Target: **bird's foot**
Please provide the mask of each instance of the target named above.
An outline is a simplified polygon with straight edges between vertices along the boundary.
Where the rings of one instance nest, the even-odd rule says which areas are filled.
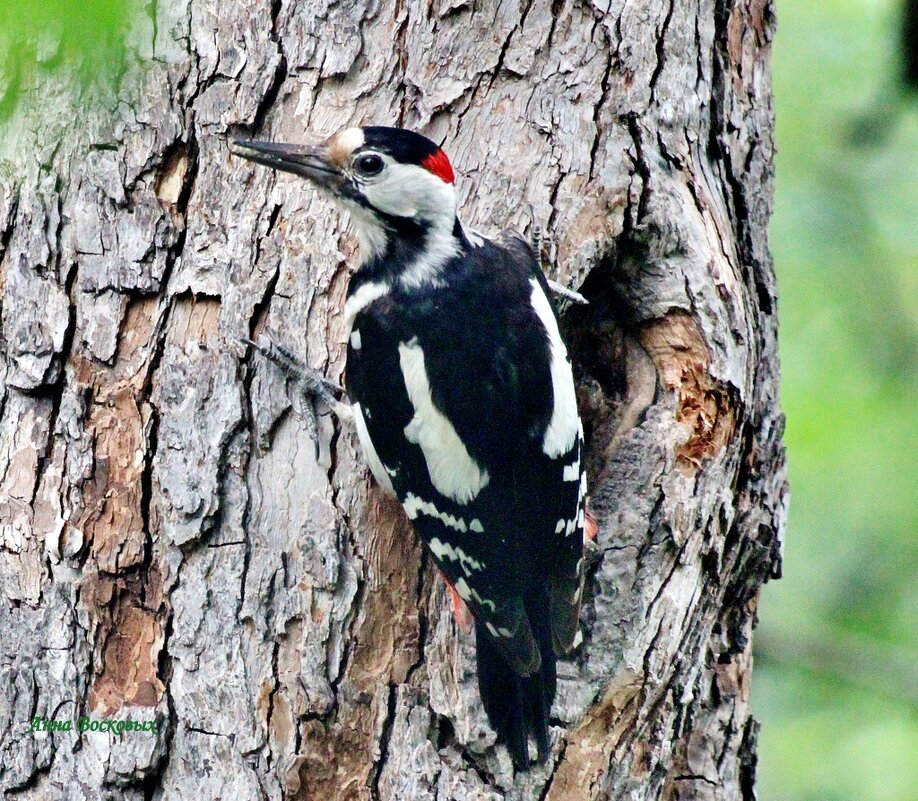
[[[549,287],[553,293],[565,299],[578,304],[586,305],[590,302],[580,293],[574,290],[570,289],[559,283],[550,279],[546,279]]]
[[[243,344],[250,345],[265,358],[279,368],[291,380],[293,393],[291,399],[295,411],[305,424],[308,434],[315,444],[317,459],[319,450],[318,421],[316,406],[317,401],[321,401],[342,419],[350,419],[352,415],[351,408],[334,396],[337,394],[346,397],[344,389],[340,386],[306,365],[288,349],[274,341],[271,336],[262,333],[257,342],[247,338],[239,339]]]
[[[531,223],[530,243],[535,253],[541,271],[545,274],[548,285],[552,293],[565,300],[575,303],[585,305],[589,303],[582,294],[548,278],[547,275],[551,274],[557,253],[557,245],[554,237],[544,234],[543,230],[536,222],[534,207],[530,203],[529,207]]]
[[[557,253],[555,238],[546,234],[536,220],[534,207],[530,204],[529,206],[531,223],[530,244],[535,253],[540,268],[543,273],[550,273]]]

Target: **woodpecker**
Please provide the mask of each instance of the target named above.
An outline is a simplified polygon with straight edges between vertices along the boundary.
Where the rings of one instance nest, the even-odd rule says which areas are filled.
[[[579,615],[583,586],[586,487],[583,430],[578,412],[572,368],[550,298],[551,290],[532,247],[520,236],[509,231],[492,240],[465,229],[458,219],[453,167],[443,150],[428,138],[406,129],[371,126],[344,129],[316,147],[239,140],[230,147],[237,156],[306,178],[349,211],[360,241],[360,263],[350,282],[343,313],[347,332],[346,389],[350,407],[334,398],[335,386],[307,369],[282,347],[263,342],[258,348],[304,381],[307,389],[353,421],[372,474],[383,489],[396,496],[450,587],[459,622],[474,620],[479,691],[488,719],[519,770],[530,768],[532,742],[541,763],[549,751],[548,720],[556,689],[556,658],[569,654],[580,640]]]

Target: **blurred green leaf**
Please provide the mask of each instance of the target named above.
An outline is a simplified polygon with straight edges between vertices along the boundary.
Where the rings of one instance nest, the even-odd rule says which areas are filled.
[[[112,85],[116,83],[124,65],[125,55],[124,35],[128,25],[131,8],[128,0],[4,0],[0,6],[0,118],[8,117],[23,93],[29,90],[40,72],[52,73],[61,80],[72,80],[83,86],[95,83]]]

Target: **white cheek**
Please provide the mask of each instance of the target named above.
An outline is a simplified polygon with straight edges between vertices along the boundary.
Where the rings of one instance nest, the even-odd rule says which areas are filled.
[[[361,188],[371,206],[393,216],[410,218],[418,216],[435,222],[440,217],[448,218],[451,223],[455,213],[455,195],[453,187],[423,168],[415,165],[407,165],[390,162],[382,175],[376,180],[368,183]]]
[[[395,186],[392,180],[383,180],[377,183],[363,187],[363,192],[372,207],[392,216],[410,218],[416,215],[417,209],[412,197],[400,187]]]

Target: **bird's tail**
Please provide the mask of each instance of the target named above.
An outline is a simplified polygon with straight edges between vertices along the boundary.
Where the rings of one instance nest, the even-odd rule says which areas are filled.
[[[547,588],[543,586],[528,591],[524,599],[525,611],[539,647],[542,662],[539,671],[529,676],[521,676],[512,670],[496,648],[492,636],[482,623],[476,622],[476,642],[479,691],[488,718],[500,741],[506,744],[517,768],[523,770],[530,767],[529,746],[530,737],[536,741],[539,763],[544,762],[549,750],[548,720],[556,690],[556,657],[552,647],[549,600]]]

